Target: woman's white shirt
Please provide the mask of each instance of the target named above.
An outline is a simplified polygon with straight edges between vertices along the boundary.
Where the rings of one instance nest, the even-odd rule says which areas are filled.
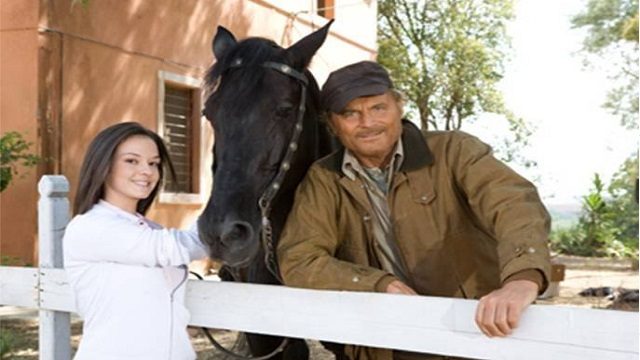
[[[190,261],[206,257],[206,252],[194,227],[187,231],[164,229],[140,215],[136,216],[104,201],[100,201],[84,214],[74,217],[67,227],[63,240],[64,264],[69,281],[74,291],[77,311],[84,320],[82,341],[74,359],[111,360],[155,360],[162,359],[179,360],[196,358],[186,330],[190,315],[184,305],[185,286],[188,273],[186,267]]]

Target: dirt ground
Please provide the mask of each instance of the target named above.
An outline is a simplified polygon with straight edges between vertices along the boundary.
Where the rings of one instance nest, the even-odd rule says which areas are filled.
[[[561,263],[566,266],[564,280],[560,283],[558,296],[542,300],[538,300],[538,304],[560,305],[607,309],[615,308],[630,311],[638,311],[638,303],[614,304],[614,300],[603,297],[583,297],[578,294],[583,290],[589,288],[610,287],[615,290],[622,289],[639,289],[639,280],[637,266],[628,260],[620,260],[568,257],[564,256],[554,258],[555,262]],[[3,312],[0,306],[0,328],[12,335],[13,339],[12,351],[3,359],[20,360],[38,360],[38,322],[33,312],[29,312],[20,314]],[[226,359],[223,355],[213,347],[198,329],[190,329],[193,344],[198,354],[198,360],[217,359]],[[216,330],[211,333],[217,341],[228,347],[232,347],[238,335],[235,331]],[[315,341],[308,341],[312,352],[312,360],[329,360],[334,358]],[[75,317],[72,321],[72,347],[76,348],[81,336],[81,321]]]

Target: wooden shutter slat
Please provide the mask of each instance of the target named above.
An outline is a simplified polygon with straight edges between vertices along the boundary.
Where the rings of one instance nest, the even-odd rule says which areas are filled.
[[[193,90],[189,89],[174,87],[169,84],[165,84],[165,89],[164,108],[165,112],[164,121],[164,137],[173,164],[176,175],[176,180],[168,179],[165,186],[168,191],[180,193],[188,193],[192,192],[192,143],[190,122],[192,118],[192,108]]]

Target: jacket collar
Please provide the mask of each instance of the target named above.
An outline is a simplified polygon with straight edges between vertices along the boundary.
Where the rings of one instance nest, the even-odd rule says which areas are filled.
[[[404,158],[400,167],[399,171],[404,172],[413,171],[433,164],[434,160],[433,154],[430,150],[420,129],[411,122],[404,119],[402,121],[402,143]],[[319,161],[320,165],[334,172],[341,173],[341,169],[345,153],[345,149],[342,145],[339,150]]]

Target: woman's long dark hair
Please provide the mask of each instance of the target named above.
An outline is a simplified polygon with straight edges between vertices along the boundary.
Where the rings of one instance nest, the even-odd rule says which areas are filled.
[[[104,196],[104,184],[110,172],[114,155],[118,146],[132,136],[146,136],[156,143],[160,156],[159,179],[156,186],[147,198],[138,201],[136,211],[144,215],[157,195],[162,182],[165,168],[169,171],[173,179],[175,179],[175,172],[162,138],[154,132],[135,122],[126,122],[113,125],[101,131],[93,140],[89,146],[80,171],[78,190],[74,202],[74,215],[82,214],[86,212]]]

